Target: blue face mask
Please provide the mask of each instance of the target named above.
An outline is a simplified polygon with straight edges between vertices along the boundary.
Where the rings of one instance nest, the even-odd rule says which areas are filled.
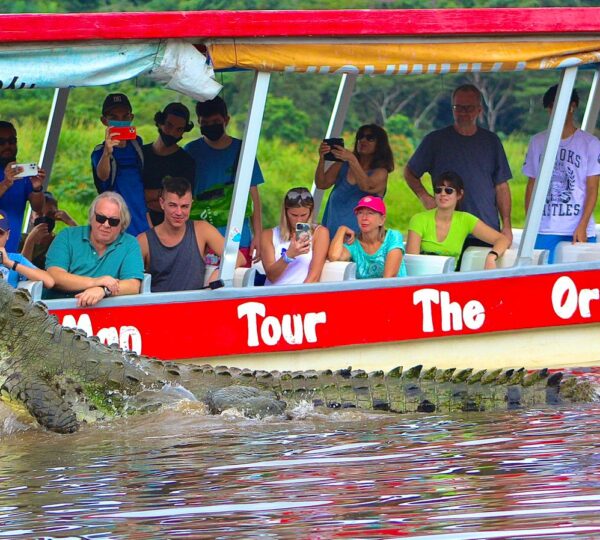
[[[111,127],[126,127],[131,126],[131,120],[126,120],[122,121],[116,120],[108,120],[108,125]]]

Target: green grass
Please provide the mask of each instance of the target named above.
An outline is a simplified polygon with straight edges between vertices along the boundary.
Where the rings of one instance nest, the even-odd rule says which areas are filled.
[[[60,207],[66,209],[78,223],[87,223],[87,207],[96,193],[91,172],[90,154],[95,145],[103,141],[104,127],[100,122],[67,124],[63,128],[50,183],[49,190],[58,198]],[[319,140],[308,140],[295,143],[287,143],[277,139],[259,141],[258,157],[266,182],[259,188],[263,205],[263,223],[266,228],[277,224],[284,194],[290,188],[296,186],[311,187],[317,162]],[[414,149],[407,139],[398,136],[391,139],[397,168],[389,176],[386,200],[388,211],[388,226],[405,232],[411,215],[422,210],[420,202],[408,187],[402,176],[404,166]],[[520,173],[528,142],[527,136],[512,135],[503,141],[514,178],[510,182],[513,204],[513,227],[522,227],[525,219],[524,198],[526,178]],[[19,123],[19,161],[37,161],[40,154],[45,127],[40,121],[26,119]],[[138,131],[146,142],[152,141],[157,133],[153,125],[138,126]],[[200,135],[195,130],[185,136],[182,145]],[[596,209],[596,219],[600,218],[600,211]]]

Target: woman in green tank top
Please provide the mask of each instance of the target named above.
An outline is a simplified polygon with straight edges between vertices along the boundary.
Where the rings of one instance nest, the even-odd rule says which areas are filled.
[[[472,214],[456,210],[464,194],[464,185],[460,176],[453,172],[444,172],[434,182],[434,196],[436,208],[419,213],[412,217],[409,224],[406,252],[410,254],[430,254],[451,256],[459,260],[465,240],[470,233],[478,239],[493,246],[485,259],[485,269],[491,269],[496,268],[496,262],[510,245],[510,240],[502,234],[489,226]]]

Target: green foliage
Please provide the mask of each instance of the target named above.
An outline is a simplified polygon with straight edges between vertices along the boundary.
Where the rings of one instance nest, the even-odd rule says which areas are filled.
[[[385,128],[389,135],[402,135],[408,138],[412,138],[414,135],[414,123],[406,116],[402,114],[395,114],[389,118],[385,124]]]
[[[304,139],[310,122],[308,114],[296,108],[292,100],[286,97],[272,97],[267,103],[262,126],[262,133],[264,137],[270,139],[278,137],[285,141],[293,142]]]

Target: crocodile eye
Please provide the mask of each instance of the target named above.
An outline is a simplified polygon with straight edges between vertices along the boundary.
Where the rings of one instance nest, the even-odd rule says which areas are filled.
[[[26,312],[22,307],[13,305],[12,307],[11,305],[11,312],[13,316],[17,317],[21,317],[25,316]]]

